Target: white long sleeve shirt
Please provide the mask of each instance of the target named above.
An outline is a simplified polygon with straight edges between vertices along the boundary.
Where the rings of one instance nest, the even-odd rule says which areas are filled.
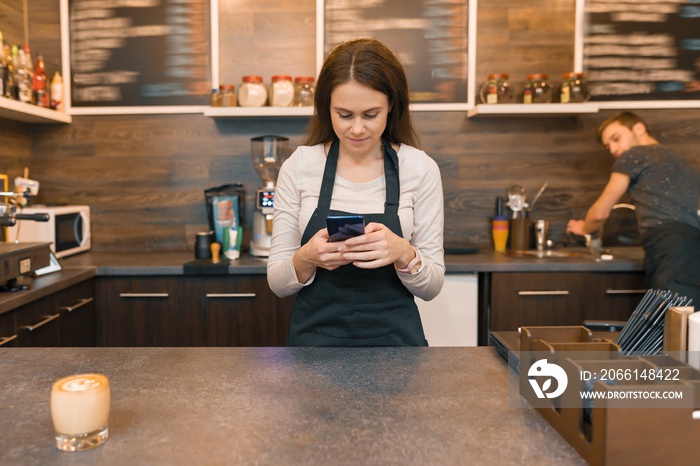
[[[400,195],[398,213],[403,235],[420,253],[422,265],[416,274],[397,273],[406,288],[415,295],[427,301],[437,296],[443,285],[445,272],[443,242],[444,212],[442,184],[438,165],[426,153],[411,146],[402,144],[397,152],[399,163]],[[280,297],[290,296],[314,281],[315,274],[305,283],[299,283],[293,264],[292,257],[300,247],[303,233],[313,213],[317,206],[326,159],[323,143],[315,146],[301,146],[284,162],[279,174],[275,191],[272,244],[267,267],[268,282],[273,292]],[[385,176],[363,183],[350,182],[336,175],[330,209],[360,214],[383,213],[386,196]]]

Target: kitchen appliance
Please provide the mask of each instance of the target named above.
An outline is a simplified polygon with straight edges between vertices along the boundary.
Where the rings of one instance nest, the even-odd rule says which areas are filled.
[[[48,243],[34,243],[12,244],[0,243],[0,291],[17,291],[29,289],[29,286],[25,284],[18,284],[17,277],[31,275],[34,271],[50,265],[50,248]]]
[[[288,138],[274,135],[258,136],[251,139],[251,155],[253,166],[263,182],[263,186],[256,191],[255,202],[255,210],[253,220],[253,229],[250,246],[250,254],[259,257],[268,257],[271,243],[272,231],[272,218],[274,207],[275,185],[278,173],[283,162],[289,155]]]
[[[55,254],[59,258],[89,250],[91,246],[90,223],[90,207],[86,205],[76,205],[56,206],[37,205],[20,210],[22,215],[48,214],[48,222],[39,222],[18,220],[15,225],[10,227],[8,233],[8,242],[17,242],[21,243],[34,242],[46,242],[51,243],[51,249]]]

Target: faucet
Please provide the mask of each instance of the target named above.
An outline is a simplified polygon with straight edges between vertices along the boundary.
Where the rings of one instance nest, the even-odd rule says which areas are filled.
[[[609,231],[607,227],[610,220],[609,217],[605,224],[600,227],[597,231],[591,234],[584,235],[585,241],[585,245],[589,252],[596,257],[600,256],[603,250],[604,231]],[[620,209],[627,209],[634,212],[636,208],[634,205],[626,203],[620,203],[613,205],[611,212]],[[617,228],[612,230],[617,234],[617,238],[626,238],[628,243],[633,242],[635,239],[628,239],[628,237],[620,234],[620,231],[615,231],[621,228],[617,224]],[[636,234],[636,222],[634,226]]]

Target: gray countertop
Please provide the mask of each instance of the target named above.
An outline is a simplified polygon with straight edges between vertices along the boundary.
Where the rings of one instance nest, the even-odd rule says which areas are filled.
[[[37,279],[20,277],[19,281],[30,285],[31,290],[12,293],[0,293],[0,314],[8,311],[95,276],[135,276],[184,275],[183,264],[194,260],[192,252],[177,251],[175,252],[115,252],[109,253],[89,252],[62,259],[63,270]],[[569,249],[576,254],[572,257],[539,259],[534,257],[523,257],[517,258],[487,250],[472,254],[445,256],[447,273],[529,272],[630,272],[643,271],[643,252],[641,248],[629,247],[611,250],[614,259],[607,261],[596,260],[582,249]],[[266,274],[266,259],[256,258],[245,255],[241,259],[234,261],[225,269],[228,274]]]
[[[583,465],[584,461],[535,410],[508,399],[508,369],[491,347],[472,348],[6,348],[1,351],[0,411],[5,422],[0,426],[0,464],[44,465],[123,464],[416,464]],[[110,438],[101,447],[78,453],[59,452],[54,445],[48,398],[52,382],[63,376],[83,372],[103,372],[111,382]]]
[[[506,272],[556,272],[579,271],[604,272],[627,271],[643,271],[643,249],[636,247],[623,247],[610,249],[614,259],[606,261],[597,260],[582,248],[569,248],[576,256],[560,258],[512,257],[489,250],[482,250],[475,254],[445,255],[447,273]],[[192,252],[183,251],[179,252],[118,252],[108,253],[90,252],[63,259],[64,266],[81,266],[96,267],[96,275],[182,275],[184,263],[194,260]],[[232,261],[228,269],[228,274],[266,274],[266,259],[256,258],[245,255],[240,260]]]

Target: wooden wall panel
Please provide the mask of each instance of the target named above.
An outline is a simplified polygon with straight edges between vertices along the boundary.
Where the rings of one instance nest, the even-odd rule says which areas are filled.
[[[12,133],[0,133],[4,152],[0,160],[0,169],[15,177],[27,163],[32,176],[41,182],[41,201],[91,204],[94,250],[191,250],[195,232],[206,227],[203,189],[241,180],[247,189],[245,244],[249,240],[252,215],[252,194],[260,183],[250,161],[250,138],[268,133],[289,137],[292,148],[302,141],[307,118],[248,118],[215,120],[199,115],[132,115],[126,116],[74,117],[72,125],[22,125],[9,123]],[[530,199],[545,181],[550,184],[533,211],[533,217],[550,220],[553,239],[566,242],[565,225],[569,218],[581,216],[606,183],[614,159],[595,143],[593,135],[599,122],[614,112],[608,111],[599,114],[568,117],[481,117],[469,119],[461,112],[422,112],[414,115],[422,146],[440,165],[445,195],[445,242],[466,241],[490,248],[490,221],[497,196],[505,196],[508,187],[516,183],[525,187]],[[479,48],[477,75],[493,71],[506,71],[518,76],[538,70],[554,74],[570,70],[573,62],[572,39],[573,0],[539,0],[527,3],[537,11],[525,10],[517,0],[491,0],[479,2]],[[660,139],[700,168],[700,109],[640,111]],[[524,55],[523,43],[541,44]],[[551,29],[554,39],[550,40],[542,35],[542,27]],[[494,42],[483,41],[483,34],[493,38]],[[531,70],[540,59],[543,65]],[[490,57],[500,58],[490,63]]]

